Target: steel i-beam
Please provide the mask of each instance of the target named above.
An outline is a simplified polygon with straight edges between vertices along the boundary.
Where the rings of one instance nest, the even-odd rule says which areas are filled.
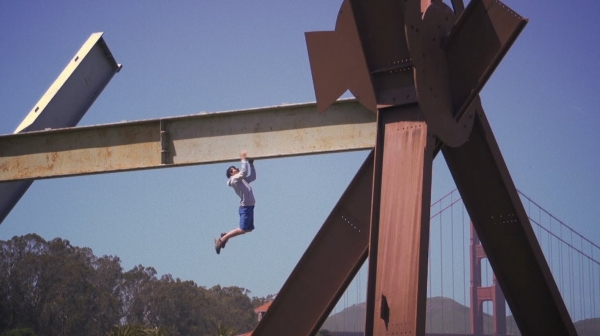
[[[431,190],[432,166],[435,138],[430,133],[417,104],[379,110],[377,143],[375,151],[375,164],[371,227],[371,238],[369,252],[369,277],[367,293],[367,310],[365,335],[423,335],[425,331],[425,316],[429,235],[429,214]]]
[[[481,243],[522,335],[577,335],[571,319],[537,240],[484,113],[480,107],[468,142],[459,148],[443,147],[442,152],[454,179]]]
[[[233,161],[239,156],[239,143],[245,143],[255,158],[271,158],[366,149],[373,149],[376,134],[375,115],[367,110],[354,100],[345,100],[334,104],[326,114],[320,116],[314,103],[300,104],[226,112],[222,112],[103,125],[0,136],[0,182],[27,179],[36,179],[189,165]]]
[[[47,129],[70,127],[75,126],[81,119],[115,74],[121,69],[121,65],[117,64],[111,52],[102,37],[103,33],[94,33],[87,40],[62,72],[18,127],[14,133],[22,133]],[[0,184],[0,224],[3,221],[34,181],[28,180]]]

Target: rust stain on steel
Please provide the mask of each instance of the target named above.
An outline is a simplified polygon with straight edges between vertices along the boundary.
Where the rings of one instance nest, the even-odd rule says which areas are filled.
[[[263,158],[347,150],[373,148],[375,135],[375,116],[355,101],[334,103],[326,114],[318,115],[312,103],[293,107],[260,109],[241,113],[216,113],[197,118],[182,118],[169,121],[166,126],[169,137],[169,161],[176,165],[217,162],[232,160],[239,154],[239,143],[247,143],[254,156]]]
[[[373,167],[373,154],[371,153],[367,158],[302,257],[279,292],[266,314],[253,333],[254,336],[263,335],[267,336],[274,335],[299,336],[314,335],[319,329],[366,259],[369,239],[369,230]]]
[[[377,164],[374,174],[380,174],[380,180],[376,182],[374,194],[380,191],[380,195],[373,203],[369,280],[370,305],[367,311],[367,335],[406,334],[423,335],[425,330],[425,315],[429,229],[429,210],[431,186],[431,173],[435,138],[427,133],[427,126],[417,106],[410,107],[397,107],[380,111],[378,144],[376,148]]]
[[[4,141],[0,147],[0,167],[5,173],[2,177],[11,179],[40,178],[49,176],[68,176],[103,171],[127,170],[156,164],[153,153],[157,151],[156,146],[158,132],[153,132],[149,124],[141,124],[136,126],[135,131],[127,129],[127,125],[119,125],[96,133],[74,128],[67,131],[63,130],[12,135],[8,147]]]
[[[376,112],[376,104],[374,92],[369,77],[369,72],[367,68],[349,0],[344,0],[338,15],[335,31],[331,32],[306,32],[306,40],[317,101],[318,111],[322,113],[348,89],[367,109]]]
[[[491,265],[522,335],[577,335],[571,319],[537,240],[484,113],[480,107],[469,141],[459,148],[444,147],[442,151]]]
[[[159,119],[143,121],[0,136],[0,181],[34,178],[45,178],[140,169],[159,168],[178,165],[202,164],[235,160],[239,153],[239,143],[245,143],[256,158],[266,158],[363,149],[370,149],[374,146],[376,129],[375,115],[353,100],[338,101],[330,107],[327,114],[317,115],[314,103]]]

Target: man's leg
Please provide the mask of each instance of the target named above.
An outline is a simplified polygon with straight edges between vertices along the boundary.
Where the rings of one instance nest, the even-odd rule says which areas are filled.
[[[240,235],[253,231],[254,227],[254,218],[253,214],[254,206],[247,207],[239,207],[240,223],[240,227],[236,229],[230,231],[219,238],[215,239],[215,249],[218,255],[220,253],[220,249],[225,247],[226,242],[231,238]]]
[[[230,231],[220,238],[221,244],[224,245],[229,239],[239,235],[245,234],[248,231],[245,231],[239,228],[237,228]]]

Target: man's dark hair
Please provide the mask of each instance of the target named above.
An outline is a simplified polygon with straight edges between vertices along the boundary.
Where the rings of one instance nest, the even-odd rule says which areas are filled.
[[[227,168],[226,175],[227,178],[230,178],[231,174],[231,172],[230,174],[232,168],[237,169],[235,166],[229,166],[231,167]]]

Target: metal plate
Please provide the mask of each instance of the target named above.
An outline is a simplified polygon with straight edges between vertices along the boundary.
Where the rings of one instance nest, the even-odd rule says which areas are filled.
[[[338,15],[335,31],[331,32],[309,32],[305,34],[318,108],[319,112],[322,113],[348,89],[367,109],[376,113],[376,101],[365,59],[362,49],[349,0],[344,0]]]

